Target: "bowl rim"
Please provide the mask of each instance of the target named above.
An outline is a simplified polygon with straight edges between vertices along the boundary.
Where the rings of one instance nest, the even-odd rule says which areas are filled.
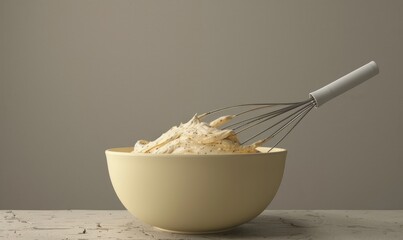
[[[184,157],[202,157],[225,156],[243,156],[268,155],[287,153],[287,149],[275,147],[274,149],[269,152],[264,152],[267,151],[272,147],[260,147],[256,148],[262,152],[252,153],[228,153],[206,154],[178,154],[164,153],[160,154],[140,153],[133,153],[130,151],[126,151],[132,149],[133,149],[132,145],[131,147],[120,147],[110,148],[106,150],[105,149],[105,154],[108,154],[120,156],[140,156],[144,157],[147,156],[154,157],[154,158],[159,156],[162,157],[172,156],[179,157],[183,156]]]

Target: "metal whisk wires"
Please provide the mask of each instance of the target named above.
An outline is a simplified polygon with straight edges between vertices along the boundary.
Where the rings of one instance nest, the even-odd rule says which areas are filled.
[[[227,117],[233,120],[238,119],[240,120],[232,122],[223,126],[223,129],[232,129],[237,134],[244,132],[260,125],[266,124],[267,126],[260,130],[252,136],[241,142],[242,145],[259,138],[260,140],[255,142],[256,145],[261,145],[276,137],[276,136],[285,131],[284,135],[270,148],[269,152],[280,143],[295,127],[308,113],[315,105],[315,100],[312,98],[301,102],[285,103],[269,103],[247,104],[243,104],[221,108],[200,115],[201,118],[213,114],[219,113],[222,115],[223,112],[236,109],[243,109],[243,110]],[[266,110],[269,109],[272,111],[266,111],[256,115],[255,112]],[[242,119],[240,117],[244,115],[246,116]],[[247,116],[251,114],[254,116]]]

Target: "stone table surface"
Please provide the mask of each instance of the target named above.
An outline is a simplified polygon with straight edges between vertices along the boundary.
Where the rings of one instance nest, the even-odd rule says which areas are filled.
[[[0,210],[0,239],[83,239],[166,239],[198,240],[205,239],[335,239],[403,239],[403,210],[266,210],[259,216],[253,220],[230,231],[222,233],[202,235],[186,235],[163,232],[141,222],[124,210]]]

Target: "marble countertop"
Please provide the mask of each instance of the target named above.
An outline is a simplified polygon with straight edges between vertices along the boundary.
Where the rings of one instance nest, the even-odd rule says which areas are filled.
[[[0,239],[62,239],[66,240],[115,239],[155,239],[165,240],[172,239],[190,240],[213,239],[319,239],[325,240],[330,239],[403,239],[403,210],[266,210],[259,216],[253,220],[230,231],[222,233],[203,235],[185,235],[162,232],[142,223],[124,210],[0,210]]]

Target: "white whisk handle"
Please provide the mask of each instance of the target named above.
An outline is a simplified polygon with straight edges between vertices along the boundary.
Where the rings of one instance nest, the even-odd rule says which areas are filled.
[[[336,80],[329,84],[309,94],[316,102],[316,108],[322,105],[328,101],[345,92],[360,84],[378,74],[379,70],[377,65],[373,60],[365,65]]]

